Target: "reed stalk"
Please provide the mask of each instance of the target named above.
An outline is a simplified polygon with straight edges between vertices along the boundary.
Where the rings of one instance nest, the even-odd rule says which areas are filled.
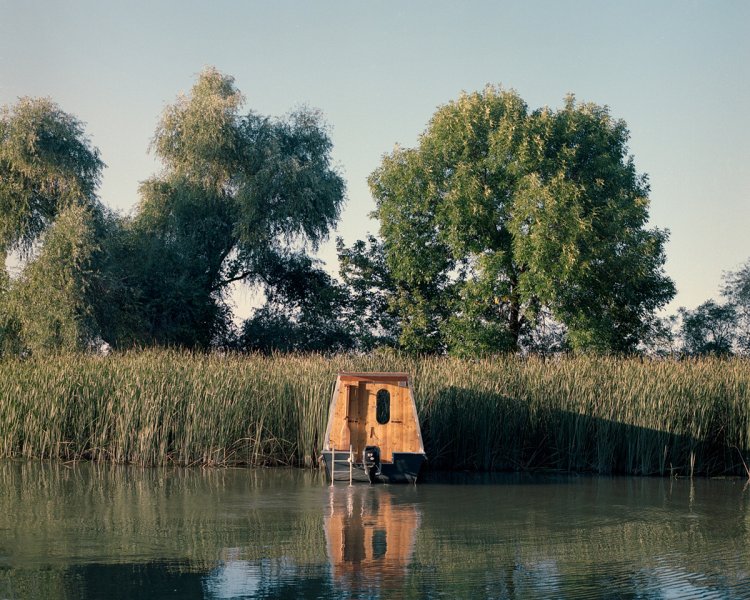
[[[37,359],[0,361],[0,458],[90,459],[144,465],[316,465],[337,370],[407,371],[412,375],[419,414],[431,468],[481,470],[548,470],[649,475],[747,475],[746,464],[750,463],[750,362],[743,360],[644,361],[633,359],[575,357],[551,360],[498,357],[471,361],[448,358],[414,358],[386,352],[363,356],[279,356],[198,354],[169,350],[151,350],[106,356],[66,355]]]

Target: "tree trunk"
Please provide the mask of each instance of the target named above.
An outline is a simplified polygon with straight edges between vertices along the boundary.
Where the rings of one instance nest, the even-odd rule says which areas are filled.
[[[519,343],[523,317],[521,316],[520,303],[518,298],[514,293],[511,297],[509,309],[510,309],[509,322],[509,328],[516,352],[520,350]]]

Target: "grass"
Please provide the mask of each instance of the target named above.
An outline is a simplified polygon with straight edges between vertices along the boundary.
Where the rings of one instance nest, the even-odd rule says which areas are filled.
[[[574,358],[548,360],[501,357],[472,361],[444,358],[411,358],[387,353],[356,357],[205,355],[163,350],[126,353],[103,357],[70,355],[39,359],[0,361],[0,457],[103,460],[144,465],[314,465],[321,445],[337,370],[404,370],[412,374],[430,467],[475,470],[551,470],[652,475],[730,474],[745,475],[750,456],[750,362],[739,360],[641,361],[636,359]]]

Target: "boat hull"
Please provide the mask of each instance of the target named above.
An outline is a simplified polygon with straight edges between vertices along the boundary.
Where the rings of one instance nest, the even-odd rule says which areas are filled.
[[[368,468],[361,462],[352,463],[351,474],[351,480],[359,482],[380,483],[416,483],[420,471],[426,459],[426,455],[422,453],[406,452],[393,452],[393,462],[381,462],[379,470],[372,467]],[[327,478],[331,482],[331,467],[334,466],[334,481],[350,481],[349,452],[335,451],[335,457],[333,451],[323,451],[322,455]]]

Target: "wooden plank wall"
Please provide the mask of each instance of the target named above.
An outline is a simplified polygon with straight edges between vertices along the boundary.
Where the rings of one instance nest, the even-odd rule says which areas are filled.
[[[408,388],[396,383],[353,381],[340,385],[339,396],[336,404],[330,438],[330,445],[337,450],[347,451],[351,442],[356,456],[360,458],[365,447],[371,445],[379,446],[381,450],[381,461],[391,462],[393,452],[421,452],[416,415],[413,410]],[[386,425],[379,424],[376,417],[377,403],[377,392],[385,388],[390,394],[390,420]]]

